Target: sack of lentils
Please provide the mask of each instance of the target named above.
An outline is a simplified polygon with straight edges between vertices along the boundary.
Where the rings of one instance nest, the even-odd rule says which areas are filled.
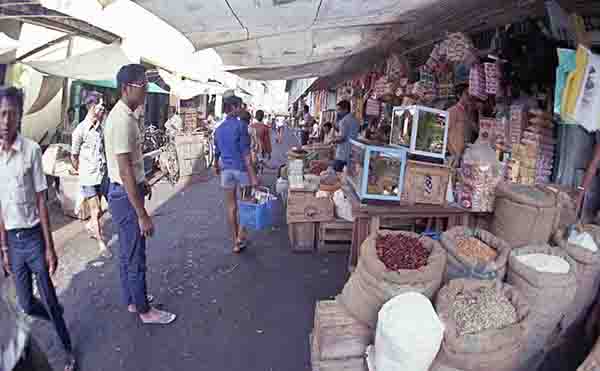
[[[518,367],[519,357],[526,339],[529,308],[525,298],[513,287],[498,281],[490,281],[470,279],[457,279],[451,281],[439,291],[436,301],[436,310],[445,327],[444,338],[440,352],[431,370],[439,371],[444,370],[478,371],[482,370],[511,371]]]
[[[361,253],[357,267],[337,299],[340,304],[354,317],[361,322],[372,328],[376,327],[378,313],[383,305],[394,296],[410,291],[419,292],[431,300],[440,288],[446,265],[446,254],[440,244],[430,238],[407,232],[381,231],[369,236],[361,247]]]
[[[511,248],[507,243],[484,230],[464,227],[455,227],[442,234],[441,238],[441,242],[448,255],[448,264],[444,282],[460,278],[469,278],[485,280],[497,280],[502,281],[505,275],[508,258]]]
[[[522,357],[520,370],[535,370],[543,360],[546,346],[554,342],[561,332],[561,321],[568,312],[574,300],[577,288],[576,272],[577,268],[575,262],[564,250],[544,244],[538,244],[515,249],[510,252],[507,276],[507,282],[516,288],[526,299],[530,307],[527,342]]]
[[[577,282],[577,289],[573,303],[565,315],[561,325],[564,331],[568,331],[573,326],[583,322],[588,311],[593,304],[600,285],[600,227],[593,225],[581,225],[576,228],[571,237],[567,229],[561,229],[556,232],[553,237],[554,243],[564,250],[577,264],[576,276]]]

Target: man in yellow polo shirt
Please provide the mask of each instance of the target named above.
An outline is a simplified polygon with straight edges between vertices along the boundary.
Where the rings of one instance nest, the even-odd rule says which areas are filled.
[[[120,247],[119,260],[124,303],[128,306],[129,312],[137,312],[143,324],[159,324],[164,325],[172,323],[177,318],[174,314],[156,309],[149,305],[153,298],[147,295],[146,280],[146,238],[153,236],[154,228],[152,220],[144,205],[144,197],[151,194],[151,189],[145,178],[144,166],[142,150],[141,135],[134,112],[144,105],[148,83],[143,65],[132,64],[122,67],[117,76],[118,87],[121,97],[112,110],[106,120],[104,132],[108,175],[110,180],[108,199],[113,222],[118,231]]]

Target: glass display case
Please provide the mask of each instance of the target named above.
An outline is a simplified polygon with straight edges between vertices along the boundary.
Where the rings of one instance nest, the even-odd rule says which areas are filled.
[[[347,170],[348,178],[356,193],[361,200],[377,200],[400,201],[404,182],[404,176],[407,158],[407,149],[396,147],[386,147],[370,145],[353,140],[351,143],[351,165]]]
[[[408,148],[410,154],[441,159],[445,159],[447,147],[448,129],[448,112],[421,106],[405,106],[394,108],[392,118],[392,128],[390,138],[390,144],[394,146],[400,146]]]

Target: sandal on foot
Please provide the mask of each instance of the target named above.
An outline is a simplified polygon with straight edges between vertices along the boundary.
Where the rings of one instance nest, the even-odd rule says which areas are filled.
[[[162,325],[166,325],[170,324],[175,321],[176,317],[176,315],[175,314],[163,311],[157,310],[159,312],[159,316],[157,319],[151,320],[145,320],[140,317],[141,320],[143,324],[151,324]]]
[[[77,369],[77,365],[76,360],[74,356],[69,356],[65,364],[65,366],[64,371],[76,371]]]
[[[111,250],[108,248],[101,248],[100,251],[100,256],[107,259],[111,259],[113,258],[113,254]]]
[[[233,250],[234,253],[239,254],[244,251],[247,247],[247,241],[243,240],[241,241],[237,241]]]

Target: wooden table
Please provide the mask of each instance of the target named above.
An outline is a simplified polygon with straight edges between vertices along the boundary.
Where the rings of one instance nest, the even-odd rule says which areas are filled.
[[[379,230],[382,225],[382,220],[414,221],[418,219],[428,219],[430,224],[436,232],[442,232],[446,229],[456,226],[472,226],[477,223],[478,217],[484,217],[488,214],[478,213],[453,205],[445,206],[426,205],[422,204],[414,205],[390,202],[376,202],[362,203],[349,185],[344,185],[343,190],[351,205],[354,218],[351,251],[349,259],[349,270],[353,271],[357,263],[360,252],[360,247],[368,235]]]

